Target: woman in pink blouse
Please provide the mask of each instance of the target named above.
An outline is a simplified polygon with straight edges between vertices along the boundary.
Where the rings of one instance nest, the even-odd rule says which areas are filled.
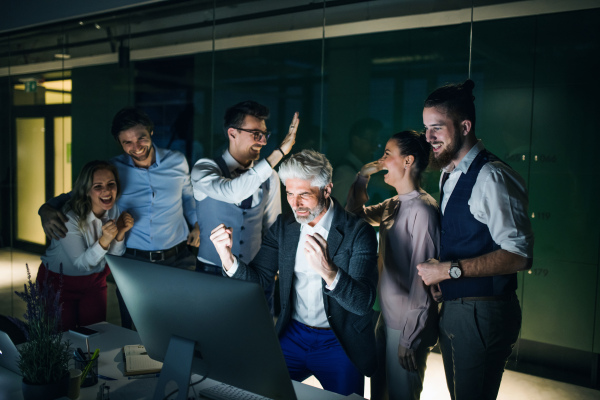
[[[382,314],[377,325],[378,337],[385,341],[386,379],[372,379],[372,392],[389,393],[389,399],[418,399],[421,393],[428,354],[437,341],[437,324],[438,320],[437,305],[417,273],[416,265],[431,258],[437,258],[440,238],[438,203],[428,194],[420,188],[421,175],[428,165],[431,148],[424,135],[413,131],[403,131],[392,136],[387,143],[383,157],[362,167],[349,192],[346,209],[362,217],[373,226],[379,226],[379,296]],[[381,170],[386,170],[384,181],[395,188],[398,195],[372,206],[363,206],[368,200],[367,185],[371,175]]]
[[[115,203],[120,194],[120,185],[117,171],[114,166],[104,161],[91,161],[84,166],[75,183],[70,200],[65,204],[63,211],[68,218],[66,225],[68,231],[65,238],[59,240],[53,239],[44,256],[37,277],[38,284],[43,285],[47,282],[59,290],[61,266],[63,275],[60,291],[60,301],[62,305],[62,326],[63,330],[95,323],[106,320],[107,298],[107,287],[106,278],[110,271],[104,259],[105,254],[122,255],[125,251],[124,236],[133,227],[134,221],[129,213],[120,211]]]

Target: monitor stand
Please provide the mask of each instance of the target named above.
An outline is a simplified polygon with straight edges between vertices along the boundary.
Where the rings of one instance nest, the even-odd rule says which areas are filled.
[[[163,365],[155,391],[153,400],[162,400],[170,393],[165,393],[167,383],[174,381],[178,388],[176,400],[186,400],[188,397],[189,385],[191,374],[191,369],[195,342],[190,340],[173,335],[170,340],[164,360]]]

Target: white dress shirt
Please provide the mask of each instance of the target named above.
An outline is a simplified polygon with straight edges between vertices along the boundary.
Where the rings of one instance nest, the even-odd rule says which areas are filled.
[[[304,250],[307,236],[317,233],[327,240],[333,217],[334,202],[330,200],[330,206],[325,214],[313,228],[307,224],[301,224],[301,229],[299,242],[297,248],[294,270],[294,289],[292,294],[294,307],[292,311],[292,318],[306,325],[317,327],[329,327],[323,301],[323,295],[322,278],[309,264],[306,258]],[[326,289],[333,290],[338,282],[339,273],[331,285],[326,285]]]
[[[528,199],[526,185],[521,176],[511,168],[499,161],[485,163],[478,175],[468,202],[471,214],[480,222],[488,226],[492,239],[504,250],[529,258],[533,258],[533,234],[527,213]],[[441,206],[442,214],[461,175],[466,173],[477,155],[485,148],[480,139],[451,172],[443,188],[444,195]]]
[[[125,240],[120,242],[113,240],[108,249],[104,250],[98,241],[102,234],[102,226],[111,219],[116,221],[120,214],[119,208],[115,205],[100,218],[97,218],[92,211],[88,214],[86,226],[89,228],[83,231],[79,228],[78,223],[79,219],[71,209],[65,214],[69,219],[66,224],[68,231],[65,237],[59,240],[53,239],[44,256],[41,257],[43,263],[51,272],[60,273],[60,266],[62,262],[64,275],[71,276],[82,276],[89,275],[103,271],[106,264],[104,258],[105,254],[122,255],[125,251]]]
[[[300,226],[301,232],[296,254],[294,270],[294,280],[293,301],[294,307],[292,313],[292,318],[306,325],[317,327],[329,327],[323,301],[322,277],[309,265],[304,253],[305,243],[308,235],[320,234],[326,241],[330,230],[334,212],[334,202],[330,200],[330,206],[325,214],[314,227],[304,224]],[[230,277],[234,275],[239,265],[236,257],[231,268],[224,272]],[[336,274],[335,278],[331,285],[324,285],[328,290],[333,291],[338,283],[340,274]]]
[[[261,203],[263,194],[260,185],[268,179],[271,179],[270,185],[274,190],[270,190],[265,216],[263,220],[263,225],[270,226],[281,212],[281,203],[278,176],[265,159],[258,162],[252,162],[249,167],[245,168],[235,160],[227,149],[222,155],[231,175],[231,179],[223,177],[221,169],[214,160],[206,158],[198,160],[192,169],[191,176],[195,200],[201,201],[208,197],[221,201],[238,205],[252,194],[253,198],[251,208]],[[247,173],[239,174],[241,169],[247,169]]]

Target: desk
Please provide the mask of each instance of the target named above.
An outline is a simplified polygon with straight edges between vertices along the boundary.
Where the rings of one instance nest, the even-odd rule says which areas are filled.
[[[80,400],[95,400],[99,385],[104,381],[110,388],[110,400],[139,400],[152,398],[158,378],[130,379],[124,376],[124,366],[122,352],[122,346],[129,344],[137,344],[141,342],[139,336],[136,332],[104,322],[89,326],[100,333],[89,338],[91,351],[100,348],[99,369],[99,374],[118,379],[114,381],[105,381],[99,378],[99,384],[91,387],[81,389]],[[21,383],[21,377],[10,371],[0,367],[0,400],[22,400]],[[347,397],[293,381],[298,400],[339,400]],[[70,341],[73,349],[80,347],[85,350],[85,339],[79,335],[65,332],[63,338]],[[210,385],[212,380],[208,379],[195,387],[199,390]]]

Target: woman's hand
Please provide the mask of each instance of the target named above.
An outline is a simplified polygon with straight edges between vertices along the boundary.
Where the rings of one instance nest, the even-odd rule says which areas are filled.
[[[109,247],[112,241],[114,240],[118,233],[117,225],[114,220],[108,220],[102,227],[102,235],[99,240],[99,243],[104,250],[108,250]]]
[[[116,224],[118,231],[116,236],[116,240],[120,242],[124,239],[125,233],[129,231],[134,225],[134,220],[132,216],[127,212],[123,211],[117,220]]]
[[[370,177],[371,175],[380,171],[383,169],[383,164],[379,161],[381,160],[378,160],[374,161],[364,165],[361,169],[359,173],[361,176],[366,177]]]

